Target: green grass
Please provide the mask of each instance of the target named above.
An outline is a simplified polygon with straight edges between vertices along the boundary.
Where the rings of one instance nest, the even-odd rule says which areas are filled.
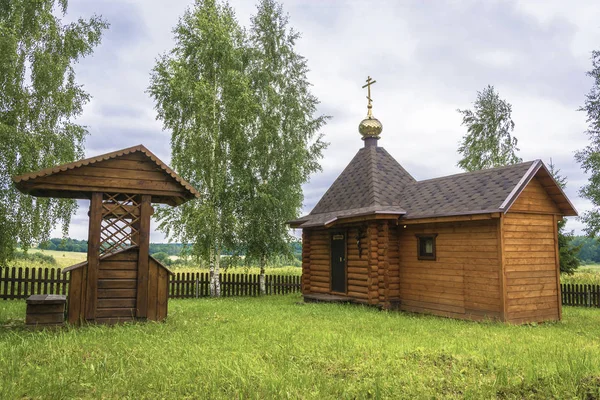
[[[299,303],[299,295],[252,298],[173,300],[169,301],[169,317],[166,323],[144,323],[112,327],[90,326],[52,331],[31,332],[19,327],[25,312],[24,302],[0,301],[0,323],[15,326],[0,330],[0,398],[103,398],[112,399],[211,398],[292,399],[415,398],[600,398],[600,310],[564,307],[564,322],[527,326],[513,326],[496,323],[477,323],[395,312],[384,312],[361,306]]]

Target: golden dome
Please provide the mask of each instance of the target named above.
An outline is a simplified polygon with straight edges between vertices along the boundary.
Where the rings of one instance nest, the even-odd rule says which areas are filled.
[[[363,138],[363,140],[367,138],[374,138],[379,139],[379,136],[383,128],[381,122],[377,119],[372,116],[368,116],[368,117],[362,120],[359,125],[359,131]]]
[[[362,139],[365,140],[369,138],[379,139],[379,136],[383,128],[381,122],[372,115],[372,101],[371,97],[370,86],[376,82],[369,76],[366,81],[367,83],[361,88],[368,88],[368,93],[367,97],[368,101],[367,109],[368,107],[367,117],[360,122],[359,127],[359,131],[362,136]]]

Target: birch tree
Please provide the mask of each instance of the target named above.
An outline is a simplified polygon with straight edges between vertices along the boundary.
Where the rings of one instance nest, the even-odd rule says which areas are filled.
[[[70,162],[82,157],[86,128],[75,123],[74,119],[82,113],[83,105],[89,101],[90,97],[77,82],[74,66],[82,57],[89,56],[100,42],[102,33],[109,25],[100,17],[94,16],[87,20],[79,19],[75,22],[64,24],[61,18],[67,14],[67,0],[0,0],[0,266],[12,257],[18,244],[27,249],[36,241],[47,240],[49,232],[57,224],[61,222],[65,236],[72,216],[76,209],[76,204],[73,200],[38,198],[21,194],[14,187],[11,180],[12,176]]]
[[[195,258],[209,261],[211,276],[211,295],[220,296],[219,268],[221,251],[225,248],[237,248],[236,234],[239,230],[234,211],[240,199],[240,175],[245,167],[247,141],[243,133],[252,114],[253,105],[249,81],[246,73],[248,60],[243,31],[229,5],[212,0],[198,0],[184,14],[174,29],[175,45],[170,52],[160,57],[152,71],[149,92],[155,101],[155,107],[165,130],[171,130],[172,166],[201,193],[201,199],[189,202],[177,208],[161,208],[156,213],[160,229],[183,243],[190,243],[190,252]]]
[[[592,69],[586,74],[593,80],[591,90],[586,96],[585,104],[580,110],[586,112],[587,116],[588,129],[587,132],[590,142],[584,149],[576,153],[575,158],[580,165],[584,172],[590,175],[587,185],[584,185],[579,192],[581,196],[591,201],[593,206],[592,210],[584,212],[580,219],[586,224],[585,230],[588,235],[597,237],[600,231],[600,51],[594,51],[592,54]]]
[[[296,52],[295,45],[300,35],[289,26],[288,16],[284,14],[281,5],[273,0],[261,0],[258,5],[257,12],[251,19],[251,27],[249,32],[250,70],[252,89],[257,110],[249,131],[247,178],[245,182],[244,201],[240,202],[239,219],[243,225],[240,237],[248,262],[257,262],[260,267],[260,290],[265,293],[265,267],[269,259],[276,255],[291,255],[289,229],[285,222],[296,218],[301,208],[303,199],[302,184],[308,181],[310,174],[320,169],[319,160],[326,145],[319,131],[325,125],[327,117],[322,115],[316,116],[318,101],[311,93],[307,76],[308,70],[306,59]]]
[[[582,245],[575,245],[573,241],[574,237],[574,231],[566,231],[566,224],[567,220],[564,218],[558,222],[558,239],[560,272],[571,276],[580,265],[580,261],[578,255]],[[565,189],[567,184],[567,178],[560,174],[560,168],[558,170],[550,158],[549,171],[559,186],[563,189]]]
[[[511,104],[499,97],[493,86],[488,85],[483,91],[477,93],[477,97],[472,110],[457,110],[463,117],[462,125],[467,126],[467,134],[463,137],[458,152],[463,156],[457,165],[467,171],[473,171],[518,163],[523,160],[516,155],[517,149],[517,139],[510,134],[514,129],[515,125],[511,118],[512,108]]]

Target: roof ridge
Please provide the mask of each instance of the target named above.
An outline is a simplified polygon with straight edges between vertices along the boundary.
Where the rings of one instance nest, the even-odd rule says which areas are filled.
[[[380,200],[380,195],[377,190],[379,182],[379,175],[377,172],[377,148],[374,146],[369,148],[369,173],[371,174],[370,181],[370,187],[369,189],[371,193],[372,201],[373,205],[378,205]]]
[[[525,164],[532,164],[538,161],[542,161],[539,159],[534,159],[534,160],[522,162],[520,163],[504,166],[484,169],[473,171],[462,172],[454,174],[448,175],[432,178],[421,180],[416,181],[412,183],[417,183],[430,182],[436,180],[438,180],[460,176],[464,176],[481,174],[489,172],[502,170],[507,169],[515,168],[519,166],[523,166]]]

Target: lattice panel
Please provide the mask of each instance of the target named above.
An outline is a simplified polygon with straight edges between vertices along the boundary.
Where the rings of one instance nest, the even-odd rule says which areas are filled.
[[[100,237],[100,254],[103,255],[116,252],[135,245],[139,245],[139,237],[140,203],[136,195],[112,194],[105,194],[102,206],[102,219]]]

